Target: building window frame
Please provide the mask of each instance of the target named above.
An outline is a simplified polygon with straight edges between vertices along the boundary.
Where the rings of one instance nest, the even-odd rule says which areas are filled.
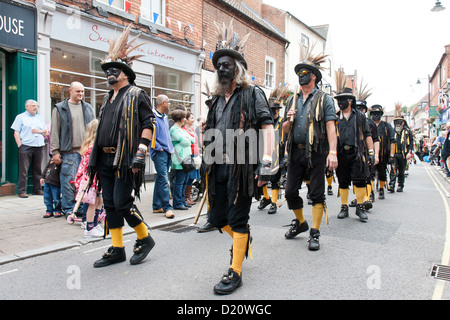
[[[273,58],[269,56],[265,56],[265,81],[264,83],[265,87],[272,89],[275,87],[276,77],[276,59]]]

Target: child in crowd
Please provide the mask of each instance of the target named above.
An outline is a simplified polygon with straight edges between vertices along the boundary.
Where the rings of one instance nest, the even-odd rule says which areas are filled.
[[[41,177],[40,182],[44,187],[44,192],[43,197],[46,208],[46,212],[42,218],[57,217],[62,217],[61,208],[61,199],[60,178],[60,174],[61,166],[54,163],[51,157],[47,165],[43,171]]]
[[[86,219],[84,235],[86,237],[103,237],[104,231],[98,223],[98,217],[101,212],[103,204],[103,200],[101,196],[101,190],[98,189],[98,181],[94,177],[94,180],[84,195],[82,201],[84,204],[84,208],[86,215]],[[80,149],[80,153],[82,157],[75,179],[75,185],[78,190],[76,198],[78,201],[86,186],[88,178],[87,170],[90,156],[98,126],[98,120],[95,119],[90,122],[86,128],[84,139]]]

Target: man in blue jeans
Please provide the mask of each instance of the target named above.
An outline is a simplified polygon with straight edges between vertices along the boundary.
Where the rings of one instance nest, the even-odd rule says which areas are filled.
[[[82,156],[78,153],[84,138],[84,134],[87,124],[95,118],[92,106],[82,100],[84,96],[84,85],[78,82],[72,82],[69,89],[70,97],[61,102],[56,104],[52,111],[51,130],[51,152],[53,161],[57,164],[61,164],[60,179],[62,202],[62,210],[66,216],[71,215],[75,204],[75,187],[73,183]]]
[[[170,197],[168,181],[168,173],[171,166],[171,155],[174,151],[174,148],[172,144],[169,130],[168,113],[170,104],[169,99],[166,95],[160,95],[156,97],[156,107],[153,111],[155,115],[157,131],[156,132],[156,139],[155,148],[150,149],[150,154],[157,174],[154,187],[153,200],[153,213],[164,213],[167,218],[173,218],[174,216],[170,202]]]

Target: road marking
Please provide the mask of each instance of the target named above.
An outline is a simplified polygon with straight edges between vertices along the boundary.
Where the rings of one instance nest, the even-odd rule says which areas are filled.
[[[442,255],[441,262],[442,265],[448,265],[450,257],[450,211],[446,195],[446,191],[445,188],[428,166],[424,166],[433,183],[440,194],[445,206],[446,214],[446,238],[444,246],[444,250]],[[443,293],[445,285],[445,280],[436,280],[436,285],[433,293],[432,300],[441,300]],[[439,183],[440,187],[436,184]],[[444,190],[444,192],[441,191]]]
[[[14,269],[12,270],[0,273],[0,276],[15,272],[19,270],[20,269]]]

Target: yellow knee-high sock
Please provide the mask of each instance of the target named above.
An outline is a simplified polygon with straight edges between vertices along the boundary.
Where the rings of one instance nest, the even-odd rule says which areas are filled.
[[[272,189],[272,203],[276,203],[278,199],[279,193],[279,189]]]
[[[339,189],[339,193],[341,198],[341,204],[344,205],[348,205],[348,199],[349,193],[349,189]]]
[[[293,210],[296,217],[299,221],[299,223],[303,223],[305,220],[303,212],[303,208],[301,209],[297,209]]]
[[[222,232],[223,231],[227,233],[233,238],[233,236],[234,232],[232,231],[230,226],[228,225],[226,225],[226,226],[222,228]]]
[[[115,247],[123,247],[123,228],[121,227],[119,228],[117,228],[109,229],[111,236],[112,242],[112,246]]]
[[[333,181],[333,176],[329,177],[327,177],[327,180],[328,186],[331,186]]]
[[[263,188],[263,195],[265,199],[269,199],[270,197],[267,189],[268,189],[266,184]]]
[[[147,226],[142,222],[139,225],[134,228],[135,232],[136,232],[137,236],[138,239],[142,239],[147,237],[149,235]]]
[[[365,193],[366,189],[365,187],[361,188],[359,187],[355,187],[355,191],[357,202],[357,204],[363,204],[364,200]]]
[[[316,203],[312,208],[312,217],[313,223],[312,228],[319,230],[322,220],[324,211],[324,207],[322,203]]]
[[[372,191],[372,181],[369,185],[368,183],[366,187],[367,188],[365,193],[364,200],[364,201],[368,201],[370,197],[370,195]]]
[[[385,186],[386,181],[379,181],[380,185],[380,187],[379,185],[380,189],[383,189]]]
[[[236,232],[234,232],[233,241],[233,259],[232,263],[231,268],[240,275],[241,275],[242,266],[245,255],[247,251],[247,246],[249,246],[249,234],[245,234]]]

